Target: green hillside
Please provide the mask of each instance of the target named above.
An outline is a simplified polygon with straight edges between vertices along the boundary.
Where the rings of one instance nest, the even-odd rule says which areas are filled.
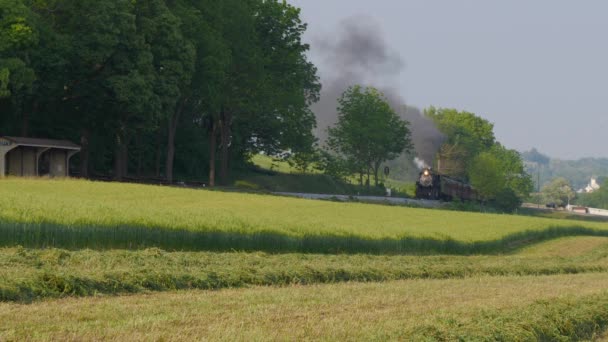
[[[534,150],[522,153],[522,156],[526,162],[527,170],[533,177],[534,181],[538,183],[539,177],[541,186],[554,178],[561,177],[566,178],[576,190],[583,188],[589,183],[591,178],[603,178],[608,177],[608,159],[604,158],[584,158],[576,160],[566,160],[554,159],[544,155],[533,149]]]

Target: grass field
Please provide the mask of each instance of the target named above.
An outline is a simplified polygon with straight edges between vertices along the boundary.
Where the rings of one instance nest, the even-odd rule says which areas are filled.
[[[255,154],[257,155],[252,156],[251,161],[254,165],[263,169],[289,174],[290,173],[300,174],[302,172],[294,167],[290,166],[288,162],[273,158],[269,156],[260,154]],[[320,172],[314,168],[310,168],[306,173],[316,174]]]
[[[608,225],[604,222],[471,213],[377,205],[306,200],[266,195],[68,180],[0,179],[0,340],[465,340],[594,340],[606,337],[608,320]]]
[[[519,216],[471,213],[351,203],[306,200],[274,196],[125,184],[92,182],[72,180],[42,180],[10,179],[0,181],[0,240],[7,246],[20,244],[27,247],[100,248],[158,247],[169,250],[258,250],[270,252],[337,252],[418,253],[425,251],[464,254],[497,251],[517,245],[519,241],[539,240],[568,235],[593,235],[608,236],[607,224],[600,222],[587,222]]]
[[[276,192],[297,192],[331,194],[353,195],[358,193],[372,195],[384,195],[384,190],[373,186],[369,189],[358,185],[359,180],[357,176],[349,177],[348,182],[337,181],[315,169],[311,168],[304,173],[288,164],[288,162],[277,160],[265,155],[257,154],[252,157],[251,162],[257,167],[263,170],[271,171],[273,175],[257,175],[254,173],[243,175],[245,182],[237,182],[241,187],[253,189],[264,189]],[[381,181],[387,188],[391,188],[393,196],[404,196],[412,198],[415,196],[415,182],[409,182],[401,181],[390,178],[386,178],[382,175]]]
[[[440,280],[414,280],[378,283],[359,283],[286,287],[282,288],[266,287],[208,292],[193,291],[111,298],[71,299],[38,303],[30,305],[0,304],[0,338],[7,340],[75,340],[107,339],[116,340],[394,340],[436,339],[441,340],[525,340],[590,339],[600,335],[608,322],[608,294],[605,285],[608,281],[608,273],[562,276],[532,277],[487,277]]]

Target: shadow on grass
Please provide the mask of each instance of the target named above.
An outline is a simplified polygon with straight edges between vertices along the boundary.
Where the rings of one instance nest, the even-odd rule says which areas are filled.
[[[608,230],[597,230],[581,227],[553,227],[539,231],[525,231],[510,235],[494,241],[468,242],[428,237],[411,237],[374,239],[355,236],[323,235],[308,235],[296,237],[270,231],[247,234],[233,232],[211,231],[195,231],[171,229],[121,226],[115,227],[65,226],[49,223],[22,223],[0,222],[0,247],[22,246],[28,248],[60,248],[72,250],[87,249],[99,250],[116,249],[125,249],[134,250],[155,247],[170,251],[260,251],[270,253],[373,254],[402,255],[424,255],[441,254],[462,255],[507,253],[535,243],[566,236],[608,236]]]

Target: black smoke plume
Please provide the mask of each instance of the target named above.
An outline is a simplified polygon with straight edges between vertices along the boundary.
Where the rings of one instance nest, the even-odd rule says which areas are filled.
[[[314,51],[321,59],[321,73],[323,88],[320,101],[311,107],[317,116],[317,127],[316,134],[323,142],[327,137],[327,127],[332,126],[337,122],[337,100],[348,87],[353,85],[374,86],[384,93],[395,111],[403,118],[409,121],[415,148],[415,156],[410,155],[401,157],[391,164],[399,167],[398,163],[406,163],[410,165],[403,165],[403,169],[414,168],[414,156],[422,160],[418,163],[430,165],[443,140],[443,136],[431,121],[425,117],[418,108],[408,106],[399,91],[398,82],[405,65],[403,58],[387,44],[379,27],[370,17],[358,16],[343,20],[334,34],[316,40],[313,45]],[[406,172],[411,175],[417,173],[410,171]]]

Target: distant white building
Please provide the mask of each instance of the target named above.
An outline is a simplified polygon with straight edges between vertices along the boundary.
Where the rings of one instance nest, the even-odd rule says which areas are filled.
[[[591,178],[590,183],[584,189],[585,192],[587,193],[591,193],[600,189],[600,186],[595,178]]]

